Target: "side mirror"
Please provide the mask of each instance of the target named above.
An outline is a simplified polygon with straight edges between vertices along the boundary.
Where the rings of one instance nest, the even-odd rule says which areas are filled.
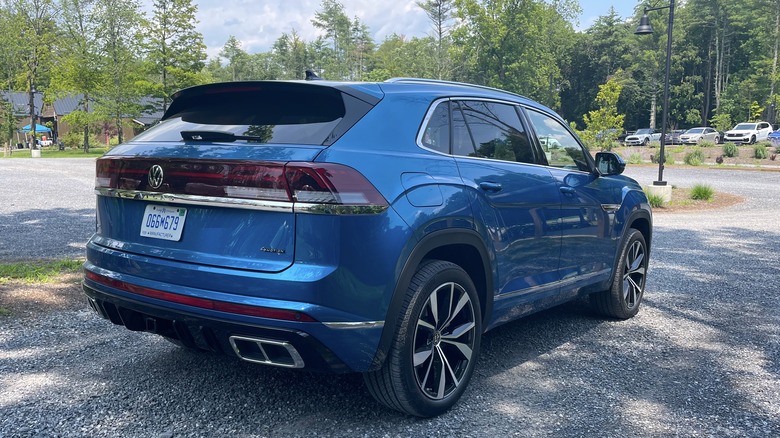
[[[609,176],[622,174],[625,169],[626,164],[620,155],[612,152],[598,152],[595,157],[596,165],[601,175]]]

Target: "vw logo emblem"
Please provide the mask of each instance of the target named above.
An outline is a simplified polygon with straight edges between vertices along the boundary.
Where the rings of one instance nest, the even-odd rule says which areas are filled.
[[[159,188],[162,184],[164,176],[163,170],[161,166],[157,165],[153,165],[150,169],[148,174],[148,178],[149,184],[151,188],[155,189]]]

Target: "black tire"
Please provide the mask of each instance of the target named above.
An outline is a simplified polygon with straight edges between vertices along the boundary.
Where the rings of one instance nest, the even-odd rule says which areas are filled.
[[[397,318],[397,329],[385,362],[379,370],[363,374],[369,391],[376,400],[388,407],[412,415],[423,417],[432,417],[443,413],[449,409],[459,400],[470,380],[479,354],[482,329],[480,305],[473,282],[465,271],[453,263],[442,261],[430,261],[419,267],[407,290],[402,309]]]
[[[650,139],[646,137],[643,142],[643,146],[648,146],[650,142]]]
[[[636,315],[639,309],[644,292],[649,258],[645,239],[641,232],[632,228],[628,233],[622,245],[609,290],[596,293],[591,296],[591,301],[596,309],[601,313],[607,316],[619,319],[627,319]]]
[[[749,144],[752,145],[756,143],[756,138],[755,136],[751,136],[751,138]]]
[[[721,144],[720,137],[718,136],[716,136],[714,140],[714,143],[717,144]]]

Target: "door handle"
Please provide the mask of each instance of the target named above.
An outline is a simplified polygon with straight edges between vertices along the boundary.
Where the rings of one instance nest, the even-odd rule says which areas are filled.
[[[482,190],[493,193],[498,192],[502,190],[502,186],[500,183],[488,182],[482,182],[478,184],[480,185],[479,186]]]
[[[576,193],[576,189],[575,189],[571,187],[560,187],[560,192],[566,195],[573,195]]]

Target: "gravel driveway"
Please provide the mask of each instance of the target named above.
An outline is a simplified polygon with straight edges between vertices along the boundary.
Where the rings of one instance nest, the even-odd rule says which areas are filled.
[[[622,322],[600,319],[576,302],[495,329],[485,336],[481,358],[468,391],[454,409],[438,418],[423,421],[381,408],[365,391],[360,376],[308,374],[254,365],[229,358],[183,350],[151,335],[134,333],[111,325],[85,309],[54,311],[38,317],[0,318],[0,437],[33,436],[145,437],[216,436],[610,436],[780,436],[780,305],[777,297],[780,274],[780,173],[668,168],[665,179],[685,188],[700,182],[745,197],[747,202],[724,210],[690,214],[657,214],[646,300],[637,318]],[[93,227],[92,160],[19,160],[0,160],[0,259],[79,254]],[[627,173],[647,185],[656,177],[654,167],[630,168]]]

